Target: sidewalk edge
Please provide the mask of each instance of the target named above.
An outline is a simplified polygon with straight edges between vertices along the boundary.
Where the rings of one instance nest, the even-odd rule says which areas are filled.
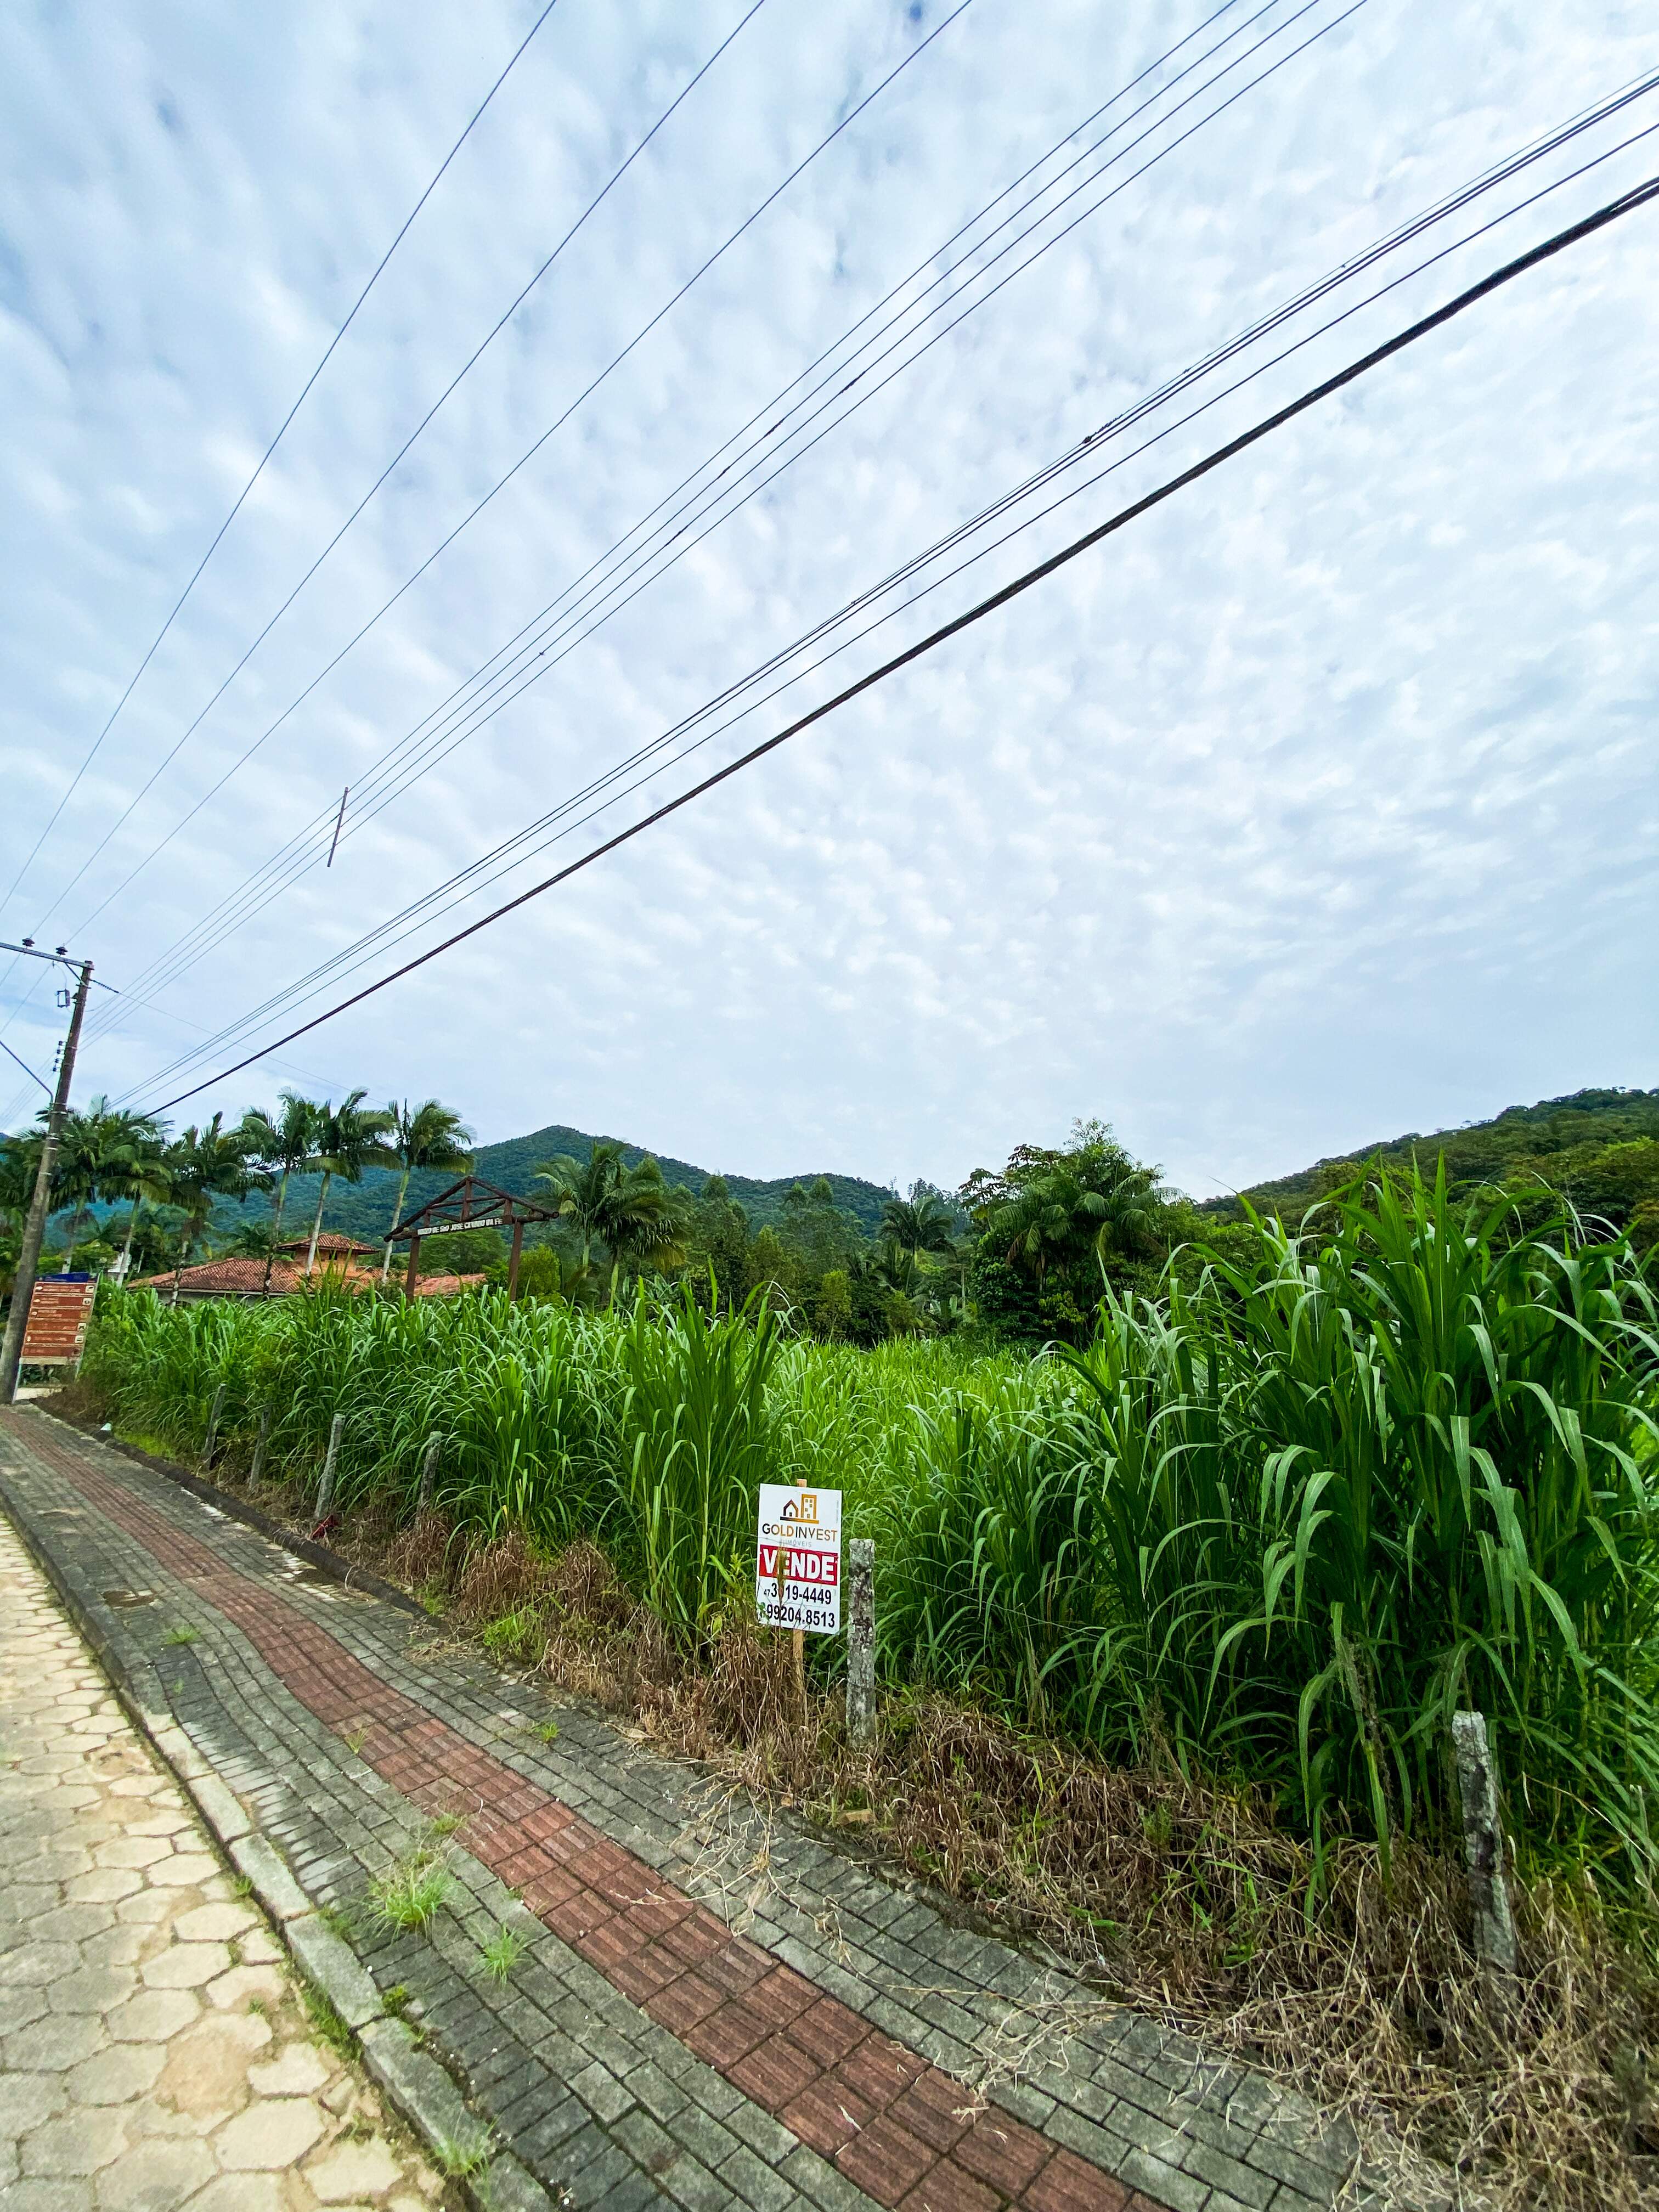
[[[410,2030],[386,2011],[372,1978],[352,1949],[325,1922],[288,1863],[169,1714],[147,1704],[104,1635],[20,1510],[0,1468],[0,1509],[91,1653],[135,1730],[183,1790],[234,1874],[247,1882],[298,1974],[329,2004],[346,2026],[355,2054],[424,2147],[440,2174],[459,2125],[483,2136],[489,2124],[471,2111],[460,2086],[439,2059],[419,2047]],[[563,2212],[562,2200],[550,2193],[510,2152],[498,2151],[480,2176],[459,2179],[464,2198],[477,2212]],[[163,1463],[143,1454],[145,1464],[172,1473]]]

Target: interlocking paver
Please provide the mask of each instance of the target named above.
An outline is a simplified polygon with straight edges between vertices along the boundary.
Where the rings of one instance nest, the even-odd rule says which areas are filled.
[[[595,1713],[564,1707],[556,1743],[534,1738],[546,1702],[471,1657],[422,1650],[422,1625],[390,1603],[295,1575],[281,1550],[158,1474],[35,1413],[0,1416],[0,1488],[113,1668],[181,1750],[234,1788],[310,1896],[360,1914],[369,1885],[451,1813],[465,1824],[448,1845],[453,1890],[428,1929],[398,1935],[358,1922],[353,1940],[381,1990],[399,1997],[532,2172],[617,2212],[665,2197],[699,2212],[741,2203],[757,2212],[1092,2212],[1303,2211],[1284,2172],[1323,2171],[1333,2201],[1354,2147],[1293,2097],[1133,2015],[1112,2012],[1059,1966],[951,1925],[914,1886],[892,1886],[762,1811],[717,1801],[695,1774],[626,1742]],[[142,1872],[143,1889],[82,1898],[121,1915],[167,1885],[155,1869],[191,1870],[191,1838],[149,1826],[154,1800],[131,1808],[167,1852],[143,1869],[66,1868],[64,1887]],[[482,1974],[480,1946],[511,1915],[530,1943],[505,1988]],[[206,2016],[222,2008],[245,1963],[208,1979]],[[155,1605],[112,1611],[100,1592],[143,1588]],[[187,1647],[163,1641],[183,1619],[198,1632]]]
[[[34,2212],[148,2212],[188,2203],[193,2212],[304,2212],[316,2204],[371,2204],[414,2212],[439,2203],[441,2186],[416,2150],[380,2124],[374,2094],[310,2039],[294,1984],[272,1965],[239,1968],[232,1961],[269,1937],[252,1907],[237,1899],[173,1785],[155,1770],[9,1527],[0,1521],[0,2020],[8,2032],[0,2049],[0,2202]],[[228,1991],[224,2010],[204,2006],[199,1990],[257,1972],[265,2009],[251,2014],[246,1988]],[[339,2082],[349,2084],[358,2118],[349,2138],[323,2099]],[[78,1747],[69,1755],[33,1753],[29,1747],[71,1736]]]

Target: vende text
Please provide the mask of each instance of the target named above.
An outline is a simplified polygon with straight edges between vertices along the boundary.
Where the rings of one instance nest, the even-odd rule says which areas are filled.
[[[839,1574],[839,1557],[836,1552],[792,1548],[784,1553],[783,1581],[793,1583],[816,1583],[826,1586],[837,1585]],[[763,1544],[758,1547],[757,1576],[763,1582],[774,1583],[779,1579],[780,1547]]]

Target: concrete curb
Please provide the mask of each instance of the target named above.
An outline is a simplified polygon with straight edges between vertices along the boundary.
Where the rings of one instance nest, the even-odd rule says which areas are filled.
[[[0,1470],[0,1508],[85,1643],[135,1729],[184,1790],[226,1859],[248,1884],[302,1978],[323,1996],[345,2024],[366,2069],[444,2173],[454,2145],[488,2136],[488,2124],[472,2113],[459,2085],[439,2061],[421,2049],[403,2022],[388,2014],[375,1984],[349,1945],[327,1924],[280,1851],[257,1828],[248,1812],[171,1716],[148,1703],[126,1674],[108,1640],[16,1508]],[[480,2173],[452,2178],[476,2212],[566,2212],[566,2199],[550,2195],[510,2153],[498,2152]]]

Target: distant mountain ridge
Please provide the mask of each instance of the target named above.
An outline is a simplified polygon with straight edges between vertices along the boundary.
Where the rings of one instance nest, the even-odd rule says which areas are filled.
[[[477,1148],[475,1171],[483,1179],[532,1201],[539,1194],[533,1177],[538,1167],[559,1153],[586,1159],[597,1142],[623,1142],[623,1158],[631,1166],[645,1157],[647,1148],[556,1124]],[[389,1225],[397,1191],[397,1171],[377,1170],[365,1175],[359,1185],[331,1182],[325,1211],[325,1226],[368,1240],[381,1237]],[[809,1170],[796,1176],[761,1180],[733,1174],[725,1176],[728,1189],[757,1226],[780,1218],[785,1194],[798,1182],[809,1184],[821,1170]],[[866,1233],[873,1234],[890,1190],[861,1178],[829,1173],[828,1179],[838,1206],[854,1217]],[[289,1180],[284,1223],[309,1224],[316,1203],[319,1177],[297,1175]],[[668,1183],[697,1195],[713,1171],[659,1152],[653,1152]],[[451,1171],[420,1171],[411,1176],[404,1211],[412,1212],[458,1179]],[[218,1218],[225,1223],[247,1218],[244,1209],[223,1208]]]
[[[1412,1132],[1325,1158],[1291,1175],[1255,1184],[1243,1194],[1258,1211],[1275,1212],[1291,1222],[1325,1194],[1334,1182],[1376,1157],[1405,1164],[1416,1158],[1428,1173],[1443,1156],[1450,1178],[1459,1182],[1496,1181],[1518,1173],[1536,1172],[1581,1203],[1616,1215],[1616,1207],[1604,1205],[1599,1188],[1575,1188],[1583,1177],[1599,1186],[1598,1170],[1611,1148],[1642,1145],[1659,1139],[1659,1091],[1616,1086],[1587,1089],[1525,1107],[1513,1106],[1486,1121],[1426,1133]],[[1230,1218],[1243,1215],[1238,1196],[1201,1200],[1201,1210]]]

